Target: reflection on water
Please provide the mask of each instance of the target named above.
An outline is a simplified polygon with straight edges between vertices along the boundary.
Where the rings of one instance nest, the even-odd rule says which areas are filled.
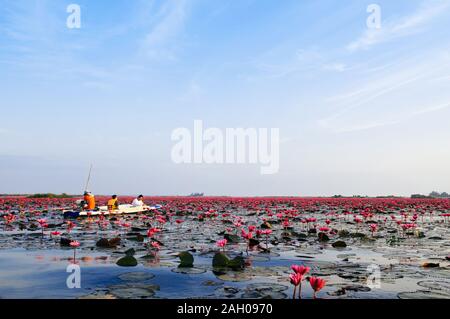
[[[328,213],[328,206],[319,206],[315,202],[299,216],[290,214],[291,209],[275,203],[263,203],[268,207],[263,214],[257,205],[243,202],[239,208],[237,204],[207,204],[217,206],[228,215],[204,218],[209,209],[191,207],[189,213],[185,203],[159,216],[149,215],[122,216],[115,218],[76,220],[70,228],[59,212],[51,210],[39,215],[20,215],[13,226],[0,223],[0,298],[258,298],[291,298],[293,291],[289,278],[291,264],[303,264],[311,268],[311,274],[325,279],[328,284],[317,295],[321,298],[395,298],[421,296],[445,298],[450,296],[449,248],[449,224],[439,217],[423,216],[418,229],[427,236],[418,236],[403,229],[394,221],[406,218],[402,209],[392,213],[392,220],[383,215],[373,217],[365,223],[355,222],[341,210],[337,213]],[[245,262],[245,270],[217,269],[212,268],[212,260],[218,249],[216,241],[224,238],[224,233],[236,237],[223,248],[230,258],[242,256]],[[259,237],[262,247],[257,243],[247,252],[247,243],[240,235],[240,227],[261,226],[266,219],[270,219],[272,232],[268,238]],[[66,282],[68,277],[67,266],[72,263],[79,265],[81,270],[81,289],[68,289]],[[379,288],[367,286],[370,265],[377,265],[381,276]],[[194,257],[194,268],[179,268],[180,260],[177,254],[188,250]],[[330,228],[328,240],[319,240],[318,232],[310,232],[311,228],[324,229],[325,224]],[[61,237],[81,243],[76,249],[60,244]],[[127,256],[137,266],[119,267],[117,262]],[[51,229],[41,230],[36,222],[36,218],[45,218]],[[312,290],[308,283],[304,282],[302,292],[304,298],[311,298]],[[287,227],[276,216],[283,210],[290,220]],[[377,221],[377,234],[370,233],[368,225]],[[155,227],[164,229],[148,238],[148,230]],[[334,248],[332,244],[338,240],[345,241],[343,248]],[[424,263],[437,266],[424,269]],[[97,243],[104,238],[103,246]],[[315,221],[305,221],[306,216]]]

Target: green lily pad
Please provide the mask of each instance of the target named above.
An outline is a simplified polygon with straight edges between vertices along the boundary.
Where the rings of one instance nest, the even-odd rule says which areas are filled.
[[[180,263],[179,267],[193,267],[194,258],[192,254],[186,251],[179,253],[178,256],[179,257],[181,262]]]
[[[116,262],[117,265],[123,267],[132,267],[137,266],[138,263],[136,259],[132,256],[131,256],[128,255],[120,259]]]
[[[214,255],[212,263],[213,267],[226,267],[228,266],[229,258],[223,253],[219,252]]]
[[[226,234],[224,235],[224,239],[225,239],[230,243],[239,243],[240,241],[240,237],[234,234]]]
[[[448,292],[450,292],[450,282],[438,281],[433,281],[429,280],[431,281],[421,281],[416,284],[422,287],[434,290],[442,290]]]
[[[109,293],[114,296],[121,299],[131,299],[146,298],[150,298],[154,296],[155,294],[155,290],[159,290],[159,286],[150,286],[146,287],[140,286],[135,287],[133,286],[118,286],[118,287],[110,289]]]
[[[155,277],[155,275],[147,272],[128,272],[130,273],[125,273],[118,276],[121,280],[128,281],[143,281],[151,279]]]
[[[228,261],[227,266],[233,269],[233,270],[237,270],[244,269],[245,265],[245,261],[243,257],[242,256],[238,256],[233,259]]]
[[[332,247],[337,248],[343,248],[347,247],[347,244],[343,241],[337,241],[333,243],[332,246]]]
[[[400,299],[450,299],[450,295],[441,293],[440,292],[424,290],[417,290],[419,291],[411,292],[402,292],[397,295]]]
[[[189,267],[180,267],[172,269],[172,272],[177,273],[191,275],[201,274],[206,272],[207,270],[203,268]]]

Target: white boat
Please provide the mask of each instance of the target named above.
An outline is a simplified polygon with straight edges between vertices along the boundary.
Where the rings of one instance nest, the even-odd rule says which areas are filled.
[[[138,213],[151,211],[156,210],[162,207],[161,205],[149,206],[146,205],[142,206],[135,206],[128,204],[120,205],[118,209],[109,211],[107,206],[98,206],[98,210],[78,211],[64,211],[64,218],[72,218],[92,216],[105,215],[113,215],[130,214],[134,214]]]

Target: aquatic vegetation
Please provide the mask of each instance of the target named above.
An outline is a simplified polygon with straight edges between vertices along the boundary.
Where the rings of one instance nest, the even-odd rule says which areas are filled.
[[[224,239],[217,241],[216,245],[221,248],[224,250],[222,251],[225,251],[225,247],[228,242],[227,239]]]
[[[80,246],[80,243],[77,241],[71,241],[70,244],[71,248],[72,246],[74,250],[73,261],[75,264],[76,262],[76,248]]]
[[[294,272],[295,273],[290,275],[290,280],[291,282],[294,286],[293,299],[295,299],[295,295],[297,286],[299,287],[298,294],[298,298],[301,299],[302,283],[305,274],[306,274],[310,271],[310,267],[305,266],[301,265],[292,265],[291,268]]]
[[[310,285],[314,292],[313,297],[315,300],[316,298],[316,294],[326,285],[326,281],[323,279],[316,277],[310,277],[309,280]]]
[[[450,262],[447,248],[450,243],[450,230],[449,223],[450,199],[362,198],[306,198],[284,197],[242,198],[220,197],[158,197],[144,198],[145,202],[162,204],[162,209],[131,215],[94,215],[68,220],[64,219],[62,210],[76,208],[73,198],[42,198],[0,197],[0,260],[17,249],[24,249],[20,256],[25,259],[32,255],[33,261],[48,265],[66,263],[77,257],[76,262],[87,267],[102,265],[102,270],[91,270],[105,283],[121,274],[113,271],[125,271],[129,267],[155,270],[155,280],[165,279],[159,290],[128,285],[112,288],[103,294],[96,290],[95,279],[89,281],[98,296],[131,297],[170,297],[168,286],[183,285],[181,278],[190,278],[176,296],[215,296],[214,289],[199,288],[205,280],[218,280],[223,286],[220,291],[231,298],[286,298],[290,297],[310,298],[321,292],[332,298],[386,297],[391,298],[424,296],[435,297],[450,294],[447,288],[435,292],[434,282],[440,283],[440,287],[448,287]],[[367,268],[372,262],[380,265],[381,283],[392,285],[389,289],[370,290],[366,286]],[[109,197],[98,196],[99,205],[104,205]],[[231,283],[249,282],[243,286],[230,287]],[[9,297],[9,293],[0,287],[0,295]],[[134,198],[120,197],[121,202],[129,202]],[[318,280],[311,282],[311,278],[327,280],[325,286]],[[308,267],[308,276],[297,267]],[[285,282],[284,289],[270,289]],[[71,242],[78,242],[79,246],[73,247]],[[0,276],[7,271],[3,267]],[[112,278],[104,279],[110,273]],[[299,265],[290,269],[291,264]],[[195,284],[198,277],[198,288]]]

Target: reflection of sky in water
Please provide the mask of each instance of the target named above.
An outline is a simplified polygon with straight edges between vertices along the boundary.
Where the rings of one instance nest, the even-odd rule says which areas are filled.
[[[186,217],[179,217],[185,219],[183,225],[167,224],[165,232],[161,233],[158,238],[164,245],[159,255],[160,263],[138,258],[147,253],[140,242],[133,240],[125,234],[133,230],[115,229],[112,223],[107,230],[99,230],[95,224],[88,226],[81,221],[69,236],[80,241],[81,246],[77,251],[77,261],[81,267],[81,281],[82,289],[68,289],[65,281],[70,274],[65,271],[73,255],[73,249],[60,247],[58,239],[51,239],[47,233],[42,241],[40,232],[20,231],[6,232],[0,231],[0,298],[70,298],[88,295],[100,289],[115,285],[132,284],[117,277],[124,273],[140,271],[155,274],[154,278],[141,282],[134,282],[161,286],[154,297],[161,298],[221,297],[220,287],[227,286],[245,289],[250,283],[274,283],[285,285],[288,289],[282,292],[290,298],[294,289],[288,282],[289,267],[293,264],[304,264],[319,272],[325,269],[328,275],[319,275],[327,281],[327,286],[320,292],[319,297],[334,298],[326,293],[336,291],[339,284],[364,284],[356,278],[342,278],[329,266],[343,263],[343,259],[348,258],[347,264],[355,264],[358,271],[364,272],[369,264],[374,263],[382,267],[402,263],[401,269],[407,269],[411,264],[413,270],[407,271],[404,277],[389,281],[390,270],[384,271],[381,276],[387,276],[387,280],[383,281],[381,289],[375,289],[369,292],[349,292],[346,297],[361,298],[396,298],[398,291],[415,291],[420,288],[416,283],[421,280],[433,280],[434,269],[421,269],[420,264],[435,255],[448,254],[448,228],[429,224],[429,234],[438,233],[444,240],[437,241],[410,239],[401,246],[387,246],[385,238],[381,238],[375,243],[366,243],[356,239],[346,238],[349,247],[342,249],[333,249],[330,244],[335,238],[326,244],[317,242],[317,235],[308,236],[307,241],[296,241],[293,235],[292,245],[282,243],[272,247],[272,254],[267,254],[250,251],[251,267],[246,269],[244,273],[245,281],[233,282],[229,280],[230,276],[224,282],[211,271],[213,253],[200,254],[215,248],[215,241],[224,237],[219,233],[229,226],[217,221],[198,222]],[[177,252],[196,248],[194,267],[206,269],[202,274],[185,274],[172,272],[178,265]],[[124,255],[114,251],[124,251],[132,246],[135,250],[139,265],[135,267],[118,267],[115,262]],[[98,238],[112,238],[119,234],[122,238],[122,244],[116,249],[101,249],[95,246]],[[243,252],[243,257],[248,257],[245,253],[246,243],[226,245],[227,253],[233,258],[237,252]],[[312,292],[309,283],[303,283],[304,297],[311,298]],[[280,238],[282,231],[280,225],[275,225],[273,237]],[[247,216],[248,224],[258,224],[257,217]],[[138,226],[143,227],[142,223],[131,216],[127,219]],[[63,223],[60,215],[54,215],[54,223]],[[214,286],[205,285],[205,281],[213,281],[221,284]],[[305,232],[303,225],[297,225],[295,231]],[[450,280],[450,276],[441,275],[438,280]],[[355,230],[355,226],[343,224],[346,229]],[[449,262],[438,261],[446,268]],[[140,233],[145,235],[146,228],[142,229]],[[326,218],[319,214],[315,214],[319,218]],[[354,270],[348,268],[349,274]]]
[[[177,260],[167,255],[160,262],[168,262],[170,267],[148,267],[141,264],[135,267],[118,267],[113,262],[122,255],[107,256],[101,252],[90,252],[88,258],[86,251],[78,251],[77,256],[77,261],[81,267],[81,289],[69,289],[66,285],[67,277],[71,274],[66,272],[66,267],[73,255],[73,250],[28,251],[23,249],[4,250],[0,251],[0,298],[70,298],[79,297],[93,293],[96,289],[107,288],[108,286],[129,283],[160,285],[160,290],[156,291],[155,298],[162,298],[221,297],[214,292],[220,287],[227,286],[244,289],[249,283],[264,282],[271,282],[285,285],[289,287],[284,293],[291,298],[292,288],[287,281],[287,273],[293,263],[309,265],[314,269],[315,260],[306,258],[299,261],[296,255],[313,256],[320,259],[322,263],[332,262],[336,263],[338,255],[347,254],[352,261],[361,262],[363,266],[375,260],[383,264],[387,264],[388,259],[382,256],[381,252],[368,252],[362,248],[341,250],[329,249],[321,250],[320,254],[313,255],[313,251],[306,250],[301,254],[299,249],[295,251],[281,251],[277,257],[260,254],[251,258],[254,269],[282,269],[286,275],[272,276],[266,273],[241,282],[224,282],[217,278],[210,269],[212,255],[195,256],[195,267],[206,268],[206,272],[199,274],[186,274],[176,273],[171,270],[177,266]],[[412,291],[417,290],[417,279],[401,278],[392,282],[383,282],[382,289],[375,289],[369,292],[350,293],[353,298],[395,298],[401,285],[403,291]],[[150,272],[156,277],[143,281],[124,281],[119,278],[120,273],[137,272]],[[350,283],[334,275],[324,279],[331,281],[335,284]],[[304,282],[303,291],[305,297],[311,297],[312,291],[308,284]],[[206,286],[204,281],[213,281],[221,284],[214,286]],[[325,288],[322,293],[337,290],[331,285]],[[161,256],[166,255],[162,251]]]

